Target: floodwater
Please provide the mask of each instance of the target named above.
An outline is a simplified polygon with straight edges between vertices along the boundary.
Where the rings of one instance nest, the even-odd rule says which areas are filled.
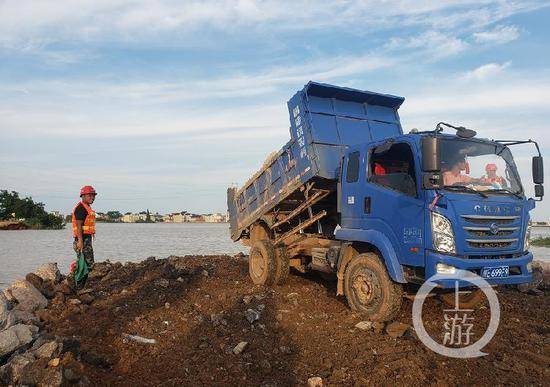
[[[97,223],[97,236],[94,242],[94,253],[96,261],[108,260],[125,262],[130,261],[140,261],[148,257],[166,258],[171,255],[205,255],[247,253],[248,249],[239,242],[235,243],[229,237],[229,225],[225,223],[158,223],[154,224],[138,223],[129,224],[117,223]],[[69,224],[64,230],[32,230],[0,231],[0,288],[4,288],[16,279],[24,277],[28,273],[34,271],[39,265],[49,262],[57,262],[62,272],[67,272],[75,254],[72,248],[72,229]]]
[[[168,223],[145,224],[97,223],[97,237],[94,244],[95,261],[107,260],[124,262],[129,261],[140,261],[151,256],[165,258],[171,255],[205,255],[247,253],[248,249],[239,242],[235,243],[230,239],[228,224],[198,223],[200,224],[184,223],[180,224]],[[67,272],[71,261],[75,259],[72,247],[72,231],[69,226],[62,230],[34,230],[0,231],[0,288],[4,288],[16,279],[24,277],[28,273],[34,271],[39,265],[49,262],[57,262],[62,272]],[[550,248],[542,247],[531,247],[536,260],[550,260]],[[550,236],[550,228],[533,228],[532,237]]]

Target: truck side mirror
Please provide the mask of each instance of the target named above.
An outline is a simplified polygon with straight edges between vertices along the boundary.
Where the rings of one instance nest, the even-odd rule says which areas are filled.
[[[441,187],[440,158],[439,138],[432,136],[422,137],[422,168],[423,172],[427,172],[422,176],[422,184],[424,189],[437,189]]]
[[[543,184],[544,180],[543,161],[543,157],[541,156],[534,156],[532,159],[532,168],[533,182],[537,185]]]
[[[439,139],[436,137],[428,136],[422,138],[422,170],[426,172],[440,172],[440,154]]]
[[[544,195],[544,186],[541,184],[536,184],[534,188],[535,188],[535,197],[540,198],[542,198]]]

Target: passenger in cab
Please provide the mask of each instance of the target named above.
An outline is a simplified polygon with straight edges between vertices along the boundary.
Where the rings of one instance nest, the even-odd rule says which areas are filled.
[[[498,176],[497,173],[497,165],[493,163],[488,163],[485,168],[487,174],[483,176],[482,179],[484,182],[492,185],[496,184],[502,188],[506,187],[506,181],[503,176]]]

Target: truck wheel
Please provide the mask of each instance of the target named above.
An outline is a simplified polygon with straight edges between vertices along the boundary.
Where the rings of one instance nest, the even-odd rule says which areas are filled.
[[[255,243],[262,240],[270,240],[271,238],[271,231],[262,223],[256,223],[251,226],[250,235],[251,244],[253,245]]]
[[[459,294],[459,309],[472,309],[479,304],[483,302],[485,298],[484,294],[481,289],[477,289],[467,294]],[[452,307],[456,307],[455,296],[454,291],[449,293],[442,293],[438,296],[442,302],[448,306]]]
[[[254,284],[269,285],[274,284],[276,277],[276,261],[277,259],[274,246],[269,240],[260,240],[253,244],[249,256],[249,274]]]
[[[276,260],[276,278],[275,282],[280,285],[284,284],[288,276],[289,272],[289,258],[286,246],[280,246],[275,248]]]
[[[365,253],[357,256],[352,259],[347,266],[344,273],[344,291],[350,308],[356,312],[363,314],[373,321],[385,321],[390,320],[395,317],[401,307],[403,291],[400,285],[393,282],[389,276],[387,270],[377,254],[371,253]]]

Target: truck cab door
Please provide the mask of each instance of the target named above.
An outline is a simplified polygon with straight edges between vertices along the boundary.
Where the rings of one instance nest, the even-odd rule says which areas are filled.
[[[347,183],[347,197],[352,196],[355,203],[352,214],[348,214],[349,223],[354,228],[359,228],[363,230],[376,230],[387,236],[393,244],[400,263],[420,266],[424,266],[424,201],[418,178],[420,174],[417,169],[419,164],[418,155],[414,143],[409,143],[405,140],[395,142],[391,140],[384,143],[372,146],[364,150],[358,181],[355,187]],[[346,197],[343,197],[342,207],[346,206]],[[342,211],[343,219],[346,212]]]

